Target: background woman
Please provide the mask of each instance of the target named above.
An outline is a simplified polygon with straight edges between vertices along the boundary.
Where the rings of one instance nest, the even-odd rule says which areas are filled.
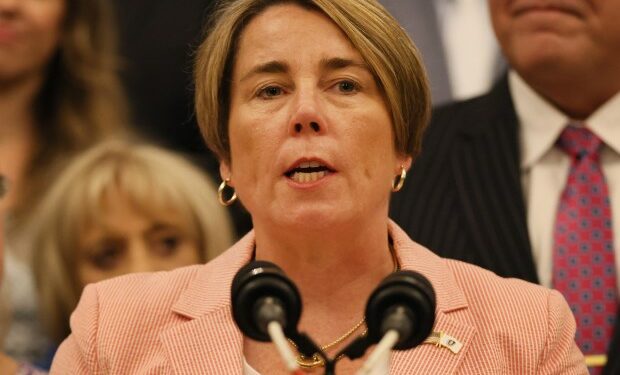
[[[23,362],[19,363],[2,352],[0,352],[0,373],[9,375],[16,374],[28,374],[32,375],[43,374],[44,372],[40,371],[29,364]],[[4,270],[4,249],[5,223],[6,213],[4,209],[0,209],[0,282],[2,281]],[[0,202],[3,202],[8,192],[8,188],[5,183],[4,175],[0,174]]]
[[[206,262],[230,246],[233,240],[231,224],[227,212],[218,204],[215,186],[201,171],[181,157],[158,147],[127,142],[114,141],[103,143],[77,156],[63,171],[40,203],[30,230],[34,254],[34,266],[42,317],[57,346],[69,333],[69,318],[85,285],[127,273],[168,270],[187,265]]]
[[[116,71],[115,33],[108,2],[104,0],[48,0],[44,1],[4,1],[0,3],[0,25],[3,31],[0,47],[0,113],[3,123],[0,135],[2,159],[13,161],[2,165],[11,172],[7,176],[13,187],[4,205],[11,207],[16,217],[37,201],[35,197],[44,189],[51,175],[50,166],[85,148],[124,125],[124,104]]]
[[[6,343],[6,348],[21,359],[35,360],[45,344],[37,330],[36,313],[29,263],[28,245],[22,246],[20,239],[28,239],[28,234],[19,232],[34,210],[38,200],[50,183],[63,163],[76,153],[123,127],[124,121],[124,102],[116,72],[115,31],[108,0],[48,0],[44,1],[0,1],[0,116],[2,123],[0,130],[0,148],[1,172],[5,175],[11,187],[7,197],[0,205],[8,210],[7,229],[7,279],[3,286],[8,289],[11,301],[3,301],[4,308],[10,307],[13,317]]]
[[[382,374],[477,373],[586,374],[582,355],[573,343],[575,324],[568,307],[559,293],[517,280],[504,279],[474,266],[440,258],[411,240],[387,217],[390,192],[399,189],[420,146],[420,137],[426,123],[429,104],[427,84],[419,55],[402,29],[375,0],[308,0],[288,1],[240,0],[226,2],[198,53],[195,78],[198,119],[208,144],[220,158],[222,178],[236,193],[252,216],[254,230],[221,256],[206,265],[186,268],[164,275],[137,275],[88,286],[72,319],[72,335],[62,344],[51,371],[59,373],[124,373],[128,372],[281,374],[287,373],[274,347],[242,337],[231,317],[230,287],[234,274],[253,258],[278,263],[299,288],[304,304],[299,329],[309,333],[320,346],[329,346],[331,356],[364,330],[363,313],[367,298],[382,278],[399,268],[420,271],[431,281],[437,296],[435,331],[449,334],[464,345],[457,353],[437,345],[424,345],[394,355],[391,363],[383,363]],[[340,360],[335,372],[348,375],[359,369],[365,358],[356,361]]]

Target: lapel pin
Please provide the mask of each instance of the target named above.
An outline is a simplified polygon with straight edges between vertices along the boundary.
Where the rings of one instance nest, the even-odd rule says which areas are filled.
[[[433,331],[429,336],[423,343],[426,344],[433,344],[439,347],[443,347],[448,349],[452,352],[456,354],[461,350],[463,344],[455,338],[443,332]]]

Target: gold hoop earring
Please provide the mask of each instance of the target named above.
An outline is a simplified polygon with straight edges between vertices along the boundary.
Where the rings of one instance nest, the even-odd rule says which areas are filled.
[[[218,191],[218,197],[219,203],[223,205],[224,206],[229,206],[234,203],[237,199],[237,197],[236,193],[232,187],[230,188],[233,189],[233,194],[230,198],[226,200],[224,197],[224,191],[230,181],[230,178],[227,178],[223,180],[219,186]]]
[[[401,164],[401,171],[400,175],[396,177],[392,183],[392,191],[394,192],[398,192],[403,187],[407,174],[406,169]]]

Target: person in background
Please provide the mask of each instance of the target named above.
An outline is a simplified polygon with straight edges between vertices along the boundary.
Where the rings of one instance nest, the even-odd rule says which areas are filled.
[[[451,335],[464,346],[456,353],[437,345],[424,344],[380,362],[376,373],[409,374],[466,373],[585,374],[582,356],[574,342],[574,320],[561,294],[520,280],[503,279],[479,267],[443,259],[413,242],[387,217],[390,194],[404,185],[406,173],[418,152],[429,112],[430,98],[426,77],[418,51],[400,26],[376,0],[235,0],[223,2],[197,55],[195,72],[197,117],[208,145],[219,156],[223,205],[240,198],[252,217],[254,230],[212,262],[163,273],[128,275],[87,286],[71,319],[72,334],[62,343],[52,365],[52,373],[65,374],[107,373],[274,374],[288,373],[272,345],[243,338],[231,315],[231,283],[236,272],[253,259],[277,263],[298,287],[304,301],[299,330],[307,332],[332,356],[365,330],[364,308],[368,296],[381,280],[396,270],[417,270],[430,280],[437,296],[435,332]],[[341,359],[335,367],[338,374],[353,374],[369,356],[356,360]],[[316,373],[325,364],[297,355],[296,360]]]
[[[37,316],[31,271],[29,267],[31,255],[21,243],[29,234],[21,230],[32,215],[36,215],[36,204],[63,165],[75,154],[100,140],[125,128],[125,102],[117,72],[115,26],[108,0],[61,0],[27,1],[1,0],[0,6],[0,157],[2,161],[0,173],[4,174],[10,187],[8,195],[0,204],[7,212],[6,262],[8,267],[3,285],[8,297],[3,299],[1,308],[8,309],[11,321],[4,343],[5,348],[12,356],[32,362],[37,360],[46,345],[38,328]]]
[[[449,101],[467,99],[486,92],[505,70],[505,63],[493,33],[489,15],[487,0],[379,0],[387,9],[401,23],[420,50],[428,72],[433,101],[434,105],[444,104]]]
[[[228,214],[217,201],[217,190],[210,180],[195,166],[182,157],[158,147],[126,141],[109,141],[98,145],[77,156],[59,175],[39,205],[36,218],[28,232],[32,235],[33,263],[42,319],[56,346],[69,334],[69,316],[74,309],[85,285],[128,273],[167,270],[208,261],[230,246],[233,241],[233,231]]]
[[[46,373],[34,367],[27,363],[23,362],[18,362],[8,356],[4,353],[0,351],[0,373],[8,375],[42,375]],[[2,281],[4,270],[4,249],[5,223],[6,213],[4,209],[0,209],[0,282]],[[0,202],[2,202],[7,194],[8,188],[6,180],[4,175],[0,174]]]
[[[391,215],[413,238],[444,256],[472,262],[504,276],[517,277],[561,290],[572,308],[578,322],[577,341],[594,373],[599,373],[608,359],[606,374],[620,374],[620,341],[620,330],[617,323],[620,258],[620,47],[620,2],[603,0],[562,2],[498,1],[489,1],[493,27],[512,70],[489,93],[472,100],[450,104],[435,111],[425,141],[425,148],[411,173],[412,182],[393,198]]]

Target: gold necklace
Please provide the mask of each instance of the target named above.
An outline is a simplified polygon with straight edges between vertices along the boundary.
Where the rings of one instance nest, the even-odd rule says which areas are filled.
[[[311,357],[307,357],[300,353],[296,357],[297,364],[304,369],[312,369],[318,367],[323,367],[325,364],[324,359],[317,353],[313,354]],[[328,344],[324,345],[319,348],[324,352],[339,344],[348,338],[364,324],[365,324],[365,318],[359,322],[352,328],[344,334],[332,342]],[[297,346],[293,341],[289,339],[289,343],[297,350]],[[367,333],[367,328],[362,332],[362,336],[365,336]],[[335,360],[339,360],[345,354],[340,354]]]
[[[296,358],[296,361],[299,366],[304,369],[311,369],[325,366],[325,361],[318,353],[314,353],[311,357],[304,356],[303,354],[299,353]],[[355,333],[361,326],[365,324],[365,317],[360,321],[354,327],[332,342],[328,344],[321,346],[320,351],[324,352],[341,343]],[[389,242],[389,248],[394,266],[393,272],[399,271],[400,266],[391,242]],[[290,339],[288,339],[289,343],[297,350],[297,345]],[[337,361],[341,359],[345,354],[340,354],[333,360]],[[368,332],[366,327],[360,336],[365,336]]]

